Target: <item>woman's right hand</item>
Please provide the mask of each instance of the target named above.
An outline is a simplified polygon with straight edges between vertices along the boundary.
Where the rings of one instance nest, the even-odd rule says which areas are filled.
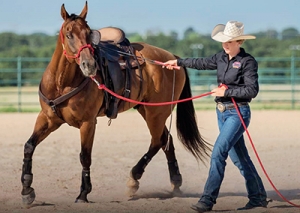
[[[177,59],[173,60],[170,60],[163,63],[165,64],[161,67],[165,68],[165,67],[170,70],[173,70],[175,67],[175,70],[177,66],[178,67],[177,63]]]

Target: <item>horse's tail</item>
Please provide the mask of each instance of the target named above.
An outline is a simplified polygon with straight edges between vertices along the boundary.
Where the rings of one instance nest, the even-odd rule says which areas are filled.
[[[209,152],[211,151],[211,144],[205,141],[200,134],[197,124],[195,111],[194,106],[192,100],[183,102],[177,104],[177,119],[176,123],[177,127],[178,137],[183,144],[185,148],[189,151],[194,155],[196,159],[203,161],[205,157],[209,156]],[[190,84],[190,80],[186,68],[184,68],[186,75],[186,79],[184,87],[182,92],[180,96],[180,99],[190,98],[192,95]]]

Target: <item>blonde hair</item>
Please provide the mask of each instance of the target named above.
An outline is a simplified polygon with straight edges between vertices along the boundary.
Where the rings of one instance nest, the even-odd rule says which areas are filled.
[[[241,45],[245,42],[244,38],[243,40],[237,40],[237,42]]]

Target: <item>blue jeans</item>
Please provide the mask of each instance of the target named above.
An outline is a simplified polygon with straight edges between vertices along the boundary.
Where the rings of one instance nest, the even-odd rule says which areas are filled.
[[[246,188],[248,194],[249,202],[254,205],[266,200],[267,195],[260,177],[256,169],[251,160],[246,147],[243,135],[245,130],[235,109],[227,110],[221,113],[218,109],[216,109],[217,113],[218,123],[220,133],[215,143],[211,156],[209,175],[205,185],[203,194],[199,201],[203,202],[207,205],[212,207],[216,202],[222,181],[223,181],[227,157],[229,155],[232,161],[238,168],[245,179]],[[240,106],[239,109],[246,126],[250,124],[251,112],[249,106]]]

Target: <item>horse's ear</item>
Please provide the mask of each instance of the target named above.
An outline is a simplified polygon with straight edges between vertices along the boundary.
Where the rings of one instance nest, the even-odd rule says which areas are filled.
[[[64,6],[64,4],[62,4],[61,9],[61,15],[64,20],[67,20],[69,17],[69,15]]]
[[[85,5],[80,15],[79,16],[85,20],[87,15],[88,9],[87,0],[85,4]]]

